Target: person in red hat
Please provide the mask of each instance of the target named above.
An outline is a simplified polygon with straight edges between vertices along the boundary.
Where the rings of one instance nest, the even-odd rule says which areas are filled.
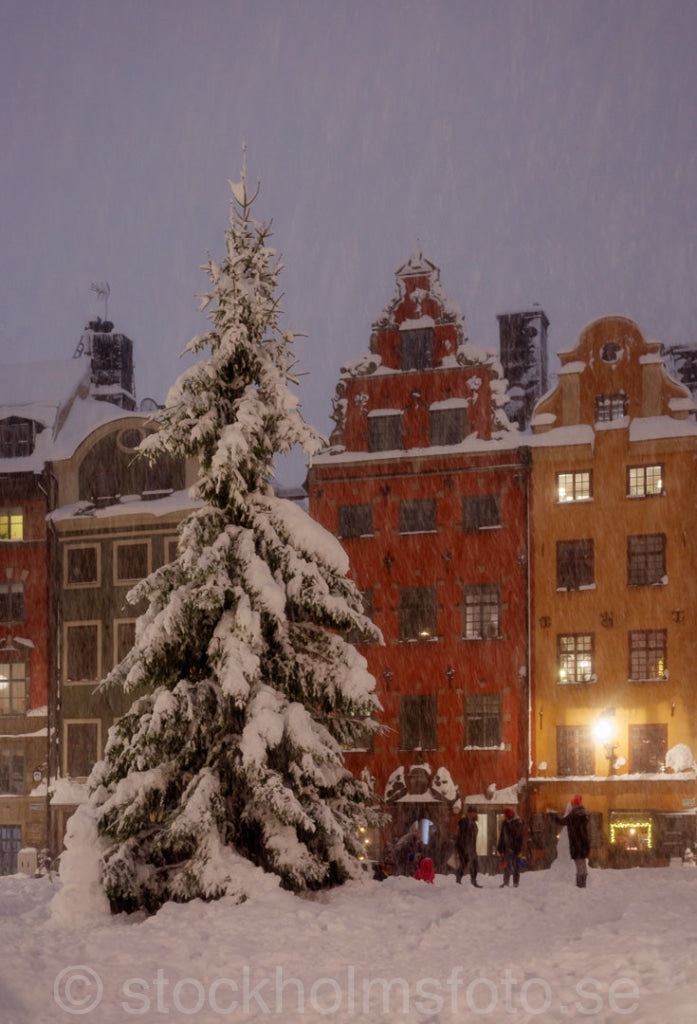
[[[579,794],[572,798],[570,808],[562,820],[562,824],[567,825],[570,855],[576,866],[576,883],[579,888],[585,888],[588,874],[587,861],[590,851],[590,844],[589,825],[590,815],[583,806],[583,796]]]
[[[518,887],[520,874],[520,863],[519,859],[523,842],[523,823],[513,808],[507,807],[503,811],[504,817],[501,825],[497,847],[498,852],[504,860],[504,870],[502,887],[508,887],[512,875],[514,887]]]

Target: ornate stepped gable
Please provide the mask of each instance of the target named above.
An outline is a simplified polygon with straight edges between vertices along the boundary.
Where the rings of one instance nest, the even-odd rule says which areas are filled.
[[[377,417],[403,417],[403,432],[394,424],[395,448],[429,447],[427,423],[429,411],[462,410],[462,435],[456,442],[448,439],[442,443],[453,444],[472,434],[488,441],[494,432],[510,430],[511,426],[503,410],[506,384],[498,357],[470,345],[466,337],[463,311],[447,299],[441,286],[439,268],[417,250],[396,272],[396,291],[391,301],[373,322],[369,353],[352,363],[343,365],[332,406],[331,417],[336,425],[329,440],[334,450],[363,451],[374,450],[366,420]]]

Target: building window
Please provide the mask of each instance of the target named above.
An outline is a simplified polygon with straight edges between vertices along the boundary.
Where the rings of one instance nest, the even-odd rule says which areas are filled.
[[[623,418],[627,413],[627,395],[621,394],[611,394],[601,395],[596,397],[596,422],[610,422]]]
[[[627,497],[638,497],[659,496],[663,494],[664,467],[660,464],[627,467]]]
[[[100,624],[96,622],[65,624],[65,644],[66,678],[68,682],[96,681],[101,677],[100,668],[100,653],[99,648]]]
[[[104,506],[118,502],[121,495],[121,490],[117,474],[103,469],[101,469],[90,476],[88,483],[89,498],[95,505]]]
[[[658,773],[663,770],[667,748],[667,726],[663,724],[645,724],[641,725],[629,725],[629,773]]]
[[[338,506],[338,536],[343,539],[366,537],[373,536],[373,509],[371,504],[353,504]]]
[[[400,750],[437,750],[437,695],[411,695],[400,697],[399,725],[400,731]]]
[[[173,489],[173,478],[172,465],[170,461],[162,458],[155,462],[147,464],[145,476],[145,488],[143,492],[145,496],[154,497],[171,493]]]
[[[169,564],[177,560],[178,554],[178,537],[167,537],[164,542],[165,546],[165,564]]]
[[[69,547],[65,549],[65,575],[67,587],[74,587],[90,585],[97,585],[99,581],[99,552],[96,545],[76,547]]]
[[[369,451],[374,452],[379,451],[402,450],[404,446],[404,435],[402,414],[400,410],[393,413],[375,415],[369,414],[368,421],[368,435]]]
[[[25,619],[25,586],[23,582],[8,582],[6,583],[0,583],[0,622],[23,622]]]
[[[500,694],[471,694],[465,696],[465,747],[474,748],[500,748],[503,742],[502,733],[502,698]]]
[[[429,415],[429,437],[431,446],[443,446],[459,444],[466,438],[466,407],[455,407],[442,409],[431,409]]]
[[[34,421],[11,417],[0,422],[0,458],[18,458],[31,455],[35,446],[36,427]]]
[[[663,680],[667,678],[667,632],[665,629],[649,630],[629,631],[629,680]]]
[[[497,528],[501,526],[500,511],[500,499],[498,495],[491,494],[483,495],[468,495],[463,498],[463,522],[465,531],[474,531]]]
[[[636,586],[660,584],[665,581],[666,569],[666,538],[664,534],[628,536],[628,586]]]
[[[590,683],[595,681],[594,662],[594,634],[565,634],[557,636],[558,684]]]
[[[561,503],[587,501],[592,498],[592,471],[573,471],[556,473],[556,485],[557,501]]]
[[[402,500],[399,504],[399,534],[422,533],[431,533],[436,532],[436,499],[424,499],[422,500]]]
[[[350,743],[342,744],[342,749],[346,751],[374,752],[374,731],[366,725],[365,727],[361,727],[354,740]]]
[[[557,726],[557,753],[558,775],[562,776],[575,775],[594,775],[594,750],[591,730],[589,726]]]
[[[594,543],[592,539],[564,541],[557,542],[557,590],[574,590],[594,584]]]
[[[354,644],[369,643],[373,642],[373,636],[357,628],[352,628],[346,632],[346,639],[348,643]],[[372,589],[360,590],[363,606],[363,614],[372,621],[374,616],[374,594]]]
[[[433,327],[400,331],[400,367],[402,371],[428,369],[433,367]]]
[[[135,620],[114,620],[114,664],[119,664],[135,645]]]
[[[24,772],[24,754],[20,752],[0,752],[0,793],[10,795],[23,795],[25,791]]]
[[[87,778],[99,757],[100,721],[65,721],[65,768],[66,774],[73,778]]]
[[[465,586],[463,591],[464,609],[464,639],[477,639],[496,638],[501,635],[501,597],[499,584],[476,584]]]
[[[431,640],[435,638],[437,633],[437,615],[436,588],[426,586],[400,588],[399,623],[399,641]]]
[[[115,583],[121,583],[130,582],[143,579],[147,576],[150,570],[149,542],[115,542]]]
[[[11,875],[17,873],[18,854],[21,847],[21,827],[16,825],[2,825],[0,828],[0,875]]]
[[[28,661],[21,657],[10,658],[5,654],[0,654],[0,715],[21,714],[25,713],[27,706],[27,699],[29,690]]]
[[[23,540],[23,529],[24,517],[22,508],[2,508],[0,511],[0,540],[20,541]]]

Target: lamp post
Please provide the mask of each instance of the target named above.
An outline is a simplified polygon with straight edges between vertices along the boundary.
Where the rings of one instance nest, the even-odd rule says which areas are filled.
[[[615,754],[618,744],[613,742],[614,728],[614,724],[611,720],[611,716],[615,715],[615,708],[604,710],[601,718],[595,723],[594,730],[595,739],[602,744],[609,762],[608,771],[609,776],[614,775],[615,769]]]

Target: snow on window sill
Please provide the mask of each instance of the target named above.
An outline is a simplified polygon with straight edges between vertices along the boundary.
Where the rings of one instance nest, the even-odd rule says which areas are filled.
[[[502,742],[501,744],[489,746],[466,745],[462,748],[467,751],[505,751],[505,744]]]
[[[399,531],[399,535],[403,536],[424,535],[433,535],[438,533],[437,529],[424,529],[422,530],[407,530]]]
[[[573,504],[586,504],[594,502],[594,496],[588,496],[590,497],[557,499],[556,500],[555,504],[559,506],[565,506]]]
[[[481,634],[473,635],[464,635],[460,638],[464,641],[472,641],[495,640],[499,640],[503,639],[503,633],[497,633],[496,634],[486,635]]]

